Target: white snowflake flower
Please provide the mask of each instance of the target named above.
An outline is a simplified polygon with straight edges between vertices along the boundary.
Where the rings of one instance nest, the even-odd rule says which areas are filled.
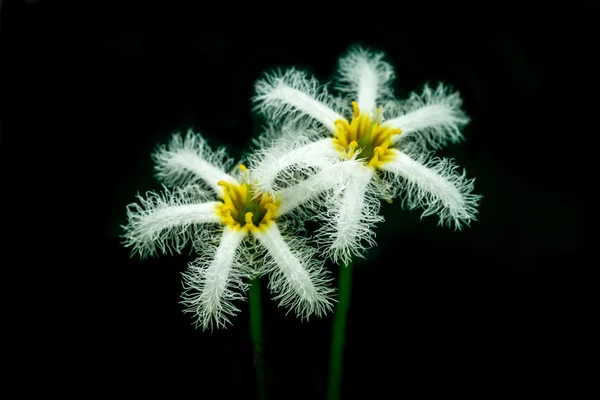
[[[424,207],[423,215],[438,214],[440,225],[453,226],[458,229],[476,219],[477,206],[481,196],[472,194],[475,179],[467,179],[464,171],[459,174],[453,160],[434,158],[429,151],[462,140],[461,127],[470,121],[460,108],[462,102],[458,92],[453,93],[441,84],[434,91],[426,86],[421,95],[413,93],[403,102],[394,99],[391,84],[394,78],[393,68],[383,59],[385,55],[354,47],[340,61],[335,87],[341,96],[336,97],[303,72],[292,69],[284,73],[278,71],[256,82],[255,108],[277,126],[255,142],[271,146],[261,149],[252,158],[254,170],[262,172],[256,176],[256,184],[263,192],[272,193],[279,189],[278,177],[302,179],[313,174],[327,174],[329,168],[344,169],[336,163],[340,160],[360,161],[361,169],[349,164],[351,183],[344,183],[344,193],[326,198],[326,213],[317,215],[324,224],[319,230],[319,242],[335,262],[349,262],[353,255],[361,256],[365,249],[375,244],[373,226],[384,219],[379,214],[380,200],[400,196],[407,208]],[[287,131],[278,138],[272,131]],[[300,141],[293,143],[295,137],[303,137]]]
[[[183,275],[185,288],[181,299],[186,311],[194,314],[196,326],[204,328],[225,327],[239,310],[234,304],[233,300],[243,300],[248,286],[247,280],[258,275],[269,274],[269,287],[282,307],[293,309],[300,318],[307,319],[313,314],[320,317],[332,309],[332,295],[334,291],[328,285],[331,279],[323,264],[315,255],[317,250],[307,244],[307,239],[297,236],[298,224],[290,223],[299,217],[294,215],[301,202],[294,196],[299,192],[292,186],[271,195],[258,192],[250,179],[251,173],[242,163],[230,173],[224,172],[234,164],[221,149],[212,152],[201,135],[189,131],[185,137],[175,134],[168,147],[162,146],[154,155],[157,177],[166,183],[186,185],[173,190],[166,189],[160,194],[149,192],[145,198],[138,195],[139,203],[129,204],[127,211],[128,223],[124,228],[125,245],[132,248],[132,254],[138,253],[142,257],[181,251],[191,241],[199,255]],[[311,201],[316,195],[308,194],[302,199],[306,202]]]

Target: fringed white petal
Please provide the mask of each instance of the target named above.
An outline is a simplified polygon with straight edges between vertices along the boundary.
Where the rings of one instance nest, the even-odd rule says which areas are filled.
[[[291,69],[284,73],[278,72],[271,75],[267,75],[265,79],[259,80],[256,84],[256,94],[253,100],[256,104],[256,109],[270,118],[276,121],[286,117],[294,116],[300,119],[308,116],[318,121],[330,131],[334,133],[334,121],[344,118],[336,110],[336,100],[327,91],[325,87],[321,87],[316,79],[307,77],[305,72]]]
[[[374,108],[393,96],[393,92],[390,86],[394,79],[394,71],[391,65],[383,60],[385,54],[381,53],[373,53],[359,47],[353,47],[339,62],[339,76],[334,87],[342,93],[347,94],[350,99],[357,101],[360,109],[369,112]]]
[[[331,196],[336,197],[351,183],[354,176],[361,173],[364,169],[361,162],[353,160],[339,161],[325,167],[315,174],[303,180],[276,193],[281,202],[280,208],[278,210],[278,216],[282,216],[290,212],[296,210],[298,206],[303,206],[313,209],[319,208],[310,204],[316,202],[320,204],[317,200],[326,192],[332,191]]]
[[[253,185],[259,192],[273,194],[304,178],[306,174],[311,174],[318,170],[331,164],[340,158],[340,153],[335,147],[332,138],[321,139],[313,142],[309,137],[297,136],[299,137],[277,140],[273,146],[257,150],[255,154],[249,156],[249,164]]]
[[[477,206],[482,196],[472,194],[475,179],[467,179],[465,170],[461,174],[456,171],[457,167],[452,159],[443,159],[436,157],[432,158],[427,155],[422,155],[414,158],[402,152],[397,151],[397,156],[391,161],[383,164],[382,169],[388,174],[388,178],[394,182],[405,204],[411,209],[421,207],[425,209],[421,217],[436,214],[440,217],[439,225],[455,226],[455,229],[461,229],[463,225],[469,225],[471,221],[476,221]]]
[[[249,276],[248,271],[240,262],[240,253],[239,249],[246,232],[225,227],[223,234],[218,245],[212,241],[205,243],[199,258],[189,264],[188,268],[183,274],[183,280],[184,290],[181,303],[185,306],[184,312],[192,313],[196,326],[204,329],[224,328],[231,323],[230,318],[240,311],[232,302],[238,300],[245,300],[244,294],[248,287],[244,280]]]
[[[376,184],[373,169],[363,166],[354,175],[352,180],[340,195],[326,197],[326,213],[319,215],[322,225],[317,231],[316,240],[320,247],[324,248],[327,257],[332,259],[336,263],[348,264],[353,256],[362,257],[362,253],[368,248],[376,245],[373,229],[376,223],[383,221],[383,217],[379,216],[381,190]]]
[[[277,122],[269,122],[264,128],[259,135],[251,139],[253,151],[279,146],[281,142],[293,142],[298,140],[315,141],[332,137],[326,130],[314,128],[314,121],[296,121],[292,118],[285,117]]]
[[[459,142],[463,137],[461,131],[462,127],[468,123],[469,119],[461,109],[462,101],[459,92],[452,92],[440,83],[435,91],[425,85],[422,95],[412,92],[409,98],[400,106],[402,115],[385,121],[383,125],[401,129],[403,134],[393,136],[393,143],[402,146],[402,142],[406,140],[415,142],[424,149],[438,149],[447,144]]]
[[[323,263],[315,255],[316,249],[307,245],[305,240],[297,237],[283,237],[277,225],[273,223],[266,231],[253,233],[258,242],[266,249],[266,255],[263,273],[268,273],[270,277],[269,282],[269,289],[277,295],[273,298],[279,301],[279,306],[294,310],[298,317],[302,319],[308,319],[313,314],[320,317],[331,311],[333,301],[331,296],[334,291],[329,285],[331,281],[328,271],[323,267]]]
[[[196,186],[189,186],[185,188],[178,188],[171,191],[165,188],[163,193],[148,192],[145,199],[138,194],[139,203],[133,203],[127,206],[128,225],[124,226],[124,247],[132,247],[132,254],[139,253],[142,258],[156,255],[176,252],[180,253],[190,240],[194,232],[192,225],[220,222],[214,208],[219,202],[210,201],[206,202],[206,193]]]
[[[157,178],[169,186],[176,186],[191,183],[203,183],[214,191],[221,197],[224,189],[216,184],[221,180],[236,184],[235,178],[225,172],[231,169],[234,161],[226,156],[225,148],[220,148],[214,151],[210,148],[203,137],[199,134],[189,130],[184,139],[180,134],[174,134],[168,146],[160,146],[157,151],[153,154],[153,158],[156,163],[155,170]]]

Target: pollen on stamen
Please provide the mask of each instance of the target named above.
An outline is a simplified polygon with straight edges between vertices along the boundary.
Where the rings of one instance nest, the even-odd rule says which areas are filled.
[[[357,102],[352,102],[353,112],[353,117],[351,121],[341,120],[335,121],[334,143],[338,145],[344,158],[349,159],[356,155],[358,159],[362,160],[368,166],[375,169],[380,169],[382,164],[389,161],[394,158],[396,153],[390,148],[391,144],[391,136],[403,133],[400,129],[381,126],[383,119],[383,110],[381,107],[375,108],[369,113],[361,112]]]

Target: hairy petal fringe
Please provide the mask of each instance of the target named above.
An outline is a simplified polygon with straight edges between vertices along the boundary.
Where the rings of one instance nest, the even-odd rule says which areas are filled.
[[[195,246],[199,251],[199,258],[188,265],[188,269],[182,274],[183,284],[182,303],[185,307],[184,312],[193,314],[195,328],[201,327],[203,330],[225,328],[232,323],[230,318],[234,317],[240,310],[235,306],[234,301],[245,301],[245,294],[248,289],[247,279],[251,276],[250,270],[243,262],[241,255],[242,241],[246,235],[245,231],[234,230],[226,227],[221,237],[214,235],[203,237],[204,241],[201,246]]]
[[[330,133],[322,129],[315,121],[308,119],[301,121],[289,117],[285,117],[276,122],[269,122],[263,128],[259,135],[251,139],[253,152],[277,146],[281,141],[286,142],[293,142],[300,138],[310,141],[316,141],[327,138],[331,138]]]
[[[307,320],[312,314],[321,317],[332,310],[334,300],[331,297],[335,290],[329,286],[332,279],[329,273],[323,266],[323,261],[316,257],[316,249],[308,245],[306,239],[289,236],[283,237],[276,224],[272,224],[268,230],[254,233],[256,240],[266,249],[262,273],[270,275],[268,288],[277,295],[273,299],[279,301],[279,306],[289,308],[288,312],[293,310],[299,318]]]
[[[351,48],[347,54],[339,60],[339,64],[338,77],[336,81],[335,88],[352,100],[356,100],[361,110],[370,111],[374,107],[381,104],[389,99],[393,98],[393,92],[391,85],[395,76],[394,71],[391,65],[383,60],[385,53],[376,53],[370,52],[358,46]]]
[[[461,130],[470,120],[461,108],[462,102],[459,92],[454,92],[440,83],[434,91],[426,85],[423,90],[422,94],[412,93],[409,98],[392,111],[401,115],[385,121],[384,125],[402,129],[402,134],[393,136],[393,144],[402,149],[405,141],[415,142],[418,146],[424,149],[440,149],[448,143],[456,143],[464,139]]]
[[[422,217],[437,214],[439,218],[439,225],[454,226],[456,230],[460,230],[464,224],[468,226],[471,221],[476,221],[477,207],[482,197],[473,193],[475,179],[466,179],[466,170],[461,173],[456,172],[458,168],[453,159],[445,159],[437,157],[432,157],[432,153],[412,156],[398,151],[394,160],[383,165],[386,176],[402,199],[403,206],[412,209],[419,207],[424,209]]]
[[[234,163],[232,159],[227,156],[226,149],[222,147],[213,152],[201,134],[189,130],[184,138],[179,132],[173,135],[168,145],[159,146],[152,156],[155,163],[155,174],[158,179],[165,184],[172,187],[193,183],[204,185],[214,191],[219,195],[222,195],[222,188],[216,184],[220,181],[235,182],[234,178],[225,171],[230,171]]]
[[[381,185],[379,185],[371,169],[363,166],[362,172],[354,175],[351,182],[340,194],[326,197],[325,212],[317,216],[322,225],[317,231],[317,245],[325,251],[325,255],[336,263],[350,263],[353,256],[363,257],[364,250],[376,245],[373,229],[377,223],[381,222],[385,219],[379,215],[380,205],[380,197],[384,197]]]
[[[334,132],[334,122],[342,117],[343,110],[339,107],[337,99],[328,93],[326,86],[321,86],[317,79],[308,77],[306,73],[292,68],[283,73],[279,70],[272,74],[268,74],[262,79],[257,82],[255,88],[256,94],[253,99],[255,109],[272,120],[277,121],[285,117],[292,118],[292,122],[301,121],[308,117],[317,120],[330,132]]]
[[[254,186],[262,193],[268,193],[272,196],[277,192],[286,188],[317,172],[321,169],[339,160],[340,156],[331,138],[327,138],[314,141],[309,137],[297,136],[293,139],[289,137],[276,140],[271,147],[257,150],[255,154],[249,156],[249,163]]]
[[[355,174],[359,174],[363,171],[363,167],[362,163],[354,159],[350,160],[338,160],[336,162],[324,167],[318,172],[299,182],[276,193],[277,197],[281,199],[282,203],[278,211],[278,215],[285,215],[293,210],[295,214],[301,215],[305,219],[311,219],[310,213],[316,212],[322,207],[322,203],[326,197],[338,197],[353,181]],[[301,206],[310,214],[304,215],[302,210],[297,209]]]
[[[139,203],[132,203],[127,206],[127,225],[123,226],[124,231],[123,238],[125,247],[132,247],[132,255],[139,253],[141,259],[159,254],[167,254],[180,253],[194,235],[196,225],[220,222],[214,209],[218,202],[206,201],[208,197],[205,191],[196,185],[190,185],[183,188],[177,188],[169,191],[166,187],[162,193],[148,191],[145,198],[138,194]]]

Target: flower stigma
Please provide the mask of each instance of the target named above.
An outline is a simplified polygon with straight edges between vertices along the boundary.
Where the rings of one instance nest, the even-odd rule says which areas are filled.
[[[237,230],[245,230],[251,232],[256,230],[263,231],[267,229],[275,218],[278,207],[278,202],[273,200],[267,193],[255,196],[253,187],[247,180],[247,170],[244,165],[240,165],[244,178],[241,184],[235,184],[224,181],[219,181],[218,185],[224,188],[223,193],[222,203],[217,206],[217,212],[223,224]]]
[[[359,159],[363,159],[368,166],[374,169],[380,169],[382,164],[393,159],[395,155],[394,149],[390,149],[392,136],[403,133],[400,129],[381,126],[383,119],[383,110],[379,107],[371,113],[367,113],[361,112],[357,103],[352,101],[353,111],[353,117],[349,124],[346,120],[340,119],[335,122],[334,143],[340,146],[345,158],[350,159],[356,154]]]

